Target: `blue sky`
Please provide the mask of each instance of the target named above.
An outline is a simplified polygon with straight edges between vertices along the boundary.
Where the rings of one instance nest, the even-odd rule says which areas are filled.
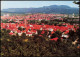
[[[1,11],[2,9],[13,8],[27,8],[36,7],[34,8],[40,7],[53,5],[69,5],[67,6],[78,8],[78,5],[74,4],[73,1],[1,1]]]

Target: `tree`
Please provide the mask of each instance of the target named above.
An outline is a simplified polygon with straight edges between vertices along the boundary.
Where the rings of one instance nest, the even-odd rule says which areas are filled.
[[[20,27],[18,27],[18,30],[22,31],[22,28]]]
[[[10,30],[7,30],[7,33],[10,33]]]
[[[21,38],[25,38],[24,39],[26,38],[26,34],[24,33],[22,33]]]

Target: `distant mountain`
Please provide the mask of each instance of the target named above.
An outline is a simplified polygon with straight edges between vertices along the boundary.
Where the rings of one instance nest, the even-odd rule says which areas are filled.
[[[59,5],[61,6],[55,5],[50,5],[52,6],[47,6],[36,8],[14,8],[4,9],[0,12],[6,13],[4,12],[9,13],[27,13],[25,14],[32,13],[47,13],[48,15],[48,13],[61,14],[71,14],[76,13],[74,14],[79,14],[79,8],[74,8],[64,5]]]

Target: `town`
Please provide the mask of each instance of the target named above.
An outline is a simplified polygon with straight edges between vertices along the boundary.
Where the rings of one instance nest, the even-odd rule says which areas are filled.
[[[67,38],[69,41],[71,38],[69,37],[71,37],[74,35],[74,36],[72,39],[72,46],[73,45],[77,45],[75,44],[79,43],[79,39],[77,36],[76,38],[74,34],[73,33],[73,32],[76,33],[77,31],[78,28],[79,30],[79,23],[77,21],[79,20],[79,18],[77,17],[75,18],[73,14],[72,17],[69,19],[67,20],[67,18],[69,18],[68,15],[62,14],[42,14],[39,13],[35,14],[31,14],[23,16],[18,16],[20,15],[14,16],[9,16],[9,14],[7,14],[3,16],[1,16],[1,29],[2,31],[0,32],[5,31],[5,29],[9,31],[9,33],[7,34],[14,36],[20,35],[18,36],[21,37],[22,35],[26,35],[24,36],[27,37],[29,38],[29,37],[33,38],[34,36],[34,38],[39,37],[40,39],[40,37],[44,38],[44,36],[46,40],[49,41],[58,41],[58,39],[62,39],[60,40],[62,41],[66,40],[67,42]],[[24,38],[24,42],[28,42],[28,39],[26,38],[25,40]],[[76,22],[72,22],[73,21],[70,19],[75,19],[76,21]],[[7,41],[10,41],[10,39],[7,39]],[[79,46],[78,44],[77,48]],[[70,20],[72,21],[67,21]]]
[[[80,17],[78,13],[78,8],[70,7],[66,5],[53,5],[53,2],[51,6],[45,6],[41,7],[37,6],[40,8],[22,8],[24,7],[16,8],[18,7],[14,8],[12,5],[13,8],[9,9],[10,8],[6,9],[7,7],[6,5],[6,8],[2,10],[1,14],[1,18],[0,22],[1,21],[0,25],[1,25],[0,29],[1,39],[0,37],[1,43],[1,53],[0,51],[1,56],[32,56],[30,57],[37,56],[79,56],[80,54],[79,49],[80,51],[80,25],[79,20],[80,22],[79,17]],[[8,4],[13,2],[7,2]],[[72,5],[74,4],[71,1]],[[16,3],[15,1],[15,4],[17,7]],[[31,6],[31,2],[27,2],[30,3]],[[66,2],[62,2],[60,3],[64,3]],[[25,2],[24,4],[21,5],[24,5],[25,4],[26,6]],[[5,3],[4,1],[3,5]],[[17,4],[19,4],[18,1]],[[35,2],[36,3],[39,1]],[[51,5],[51,2],[50,3]]]

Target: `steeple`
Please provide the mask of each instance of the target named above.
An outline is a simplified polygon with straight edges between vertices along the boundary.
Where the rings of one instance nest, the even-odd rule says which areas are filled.
[[[74,12],[72,15],[73,19],[75,16]]]

